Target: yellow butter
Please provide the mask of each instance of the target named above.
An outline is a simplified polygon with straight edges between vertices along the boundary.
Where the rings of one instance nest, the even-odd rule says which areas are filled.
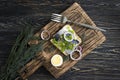
[[[58,54],[54,55],[51,59],[51,64],[54,66],[61,66],[63,62],[63,58],[59,55]]]

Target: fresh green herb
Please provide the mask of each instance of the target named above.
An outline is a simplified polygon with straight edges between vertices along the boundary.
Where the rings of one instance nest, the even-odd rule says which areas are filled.
[[[73,39],[72,38],[72,35],[68,34],[67,36],[66,34],[66,38],[69,40]]]
[[[63,56],[63,61],[66,62],[64,61],[69,61],[70,59],[70,57],[68,56]]]
[[[22,31],[18,37],[17,36],[16,42],[12,48],[12,49],[8,58],[7,62],[5,66],[5,68],[0,74],[0,80],[13,80],[18,76],[19,76],[18,72],[17,71],[22,67],[35,56],[37,52],[42,51],[42,47],[43,49],[42,45],[44,44],[44,41],[41,41],[39,44],[35,45],[28,46],[28,42],[32,39],[34,38],[35,39],[33,35],[33,30],[31,25],[27,24],[24,26],[24,27],[23,31]]]
[[[67,40],[61,40],[57,41],[54,37],[52,40],[52,41],[56,47],[57,46],[63,53],[65,50],[72,50],[74,47],[76,45],[71,42],[65,41]],[[61,38],[63,39],[63,35],[61,35]]]

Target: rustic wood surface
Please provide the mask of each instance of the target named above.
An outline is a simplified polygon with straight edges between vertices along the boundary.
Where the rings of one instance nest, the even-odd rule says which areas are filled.
[[[78,61],[74,61],[70,59],[71,60],[64,61],[63,65],[59,68],[53,67],[51,64],[50,60],[53,55],[58,54],[62,56],[64,57],[62,58],[66,57],[56,48],[55,47],[54,51],[50,52],[50,48],[52,48],[53,44],[52,44],[49,39],[49,41],[47,41],[45,46],[43,47],[45,48],[41,54],[34,59],[29,62],[22,68],[19,72],[22,78],[24,79],[28,77],[35,72],[38,68],[42,66],[42,62],[43,64],[43,65],[55,78],[59,78],[62,75],[68,70],[75,65]],[[95,30],[87,29],[83,27],[80,27],[73,25],[70,26],[74,29],[78,36],[80,36],[82,39],[82,44],[79,46],[82,46],[83,50],[82,48],[82,57],[81,59],[87,55],[94,49],[104,42],[106,38],[105,37],[100,31]],[[72,5],[63,12],[62,11],[62,15],[66,16],[69,20],[74,21],[80,23],[78,22],[89,24],[95,26],[94,22],[92,21],[86,13],[81,7],[78,3],[73,3]],[[44,26],[41,30],[36,33],[35,34],[36,37],[39,37],[41,35],[41,31],[44,30],[50,31],[49,32],[52,39],[52,36],[56,34],[56,32],[60,30],[65,24],[58,23],[54,22],[51,21],[51,22]],[[35,40],[34,40],[30,42],[28,43],[34,44]],[[46,59],[44,61],[44,62],[40,60],[39,59],[40,59],[42,58]],[[78,56],[77,53],[76,56]],[[43,55],[42,57],[40,56]],[[36,42],[38,42],[37,40]],[[38,59],[36,58],[40,58]],[[46,50],[47,49],[49,50]]]
[[[107,32],[103,34],[105,34],[107,38],[107,41],[99,47],[93,51],[90,53],[93,53],[89,55],[84,59],[75,65],[76,67],[80,69],[80,70],[73,71],[75,70],[70,70],[57,80],[94,80],[92,79],[101,80],[105,79],[112,80],[119,80],[120,78],[120,54],[119,56],[120,50],[120,35],[119,37],[120,31],[120,1],[118,0],[104,0],[100,1],[96,0],[65,0],[67,1],[61,0],[55,0],[57,1],[51,0],[46,0],[48,1],[40,0],[1,0],[0,3],[0,47],[0,66],[4,65],[7,58],[9,54],[11,48],[14,43],[17,36],[22,28],[23,27],[19,26],[20,22],[23,21],[27,21],[31,23],[35,26],[35,29],[38,29],[43,26],[47,23],[49,22],[49,16],[52,12],[59,13],[66,9],[69,6],[75,1],[81,4],[81,5],[92,19],[99,27],[107,29]],[[56,80],[55,78],[50,75],[48,71],[47,72],[44,68],[40,68],[37,72],[30,77],[29,80]]]

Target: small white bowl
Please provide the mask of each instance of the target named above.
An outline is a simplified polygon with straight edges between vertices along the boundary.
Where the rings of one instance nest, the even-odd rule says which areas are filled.
[[[58,54],[55,55],[51,58],[51,63],[53,66],[58,67],[61,66],[63,64],[63,59],[62,56]],[[57,64],[55,64],[56,62]],[[59,60],[59,61],[58,60]],[[57,61],[58,61],[58,62]]]

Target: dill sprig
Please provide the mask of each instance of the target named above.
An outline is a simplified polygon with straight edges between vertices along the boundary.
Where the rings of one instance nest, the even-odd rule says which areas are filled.
[[[21,32],[20,34],[17,38],[15,43],[12,48],[6,64],[5,67],[5,69],[1,72],[0,76],[0,80],[14,80],[18,75],[19,77],[18,70],[21,68],[29,61],[33,58],[34,58],[37,53],[38,52],[42,51],[43,47],[42,45],[44,44],[44,41],[40,41],[40,43],[35,45],[30,45],[29,47],[28,43],[31,39],[34,40],[32,39],[37,39],[41,40],[38,38],[34,38],[33,33],[33,29],[31,25],[30,24],[26,24],[25,23],[24,28]]]

